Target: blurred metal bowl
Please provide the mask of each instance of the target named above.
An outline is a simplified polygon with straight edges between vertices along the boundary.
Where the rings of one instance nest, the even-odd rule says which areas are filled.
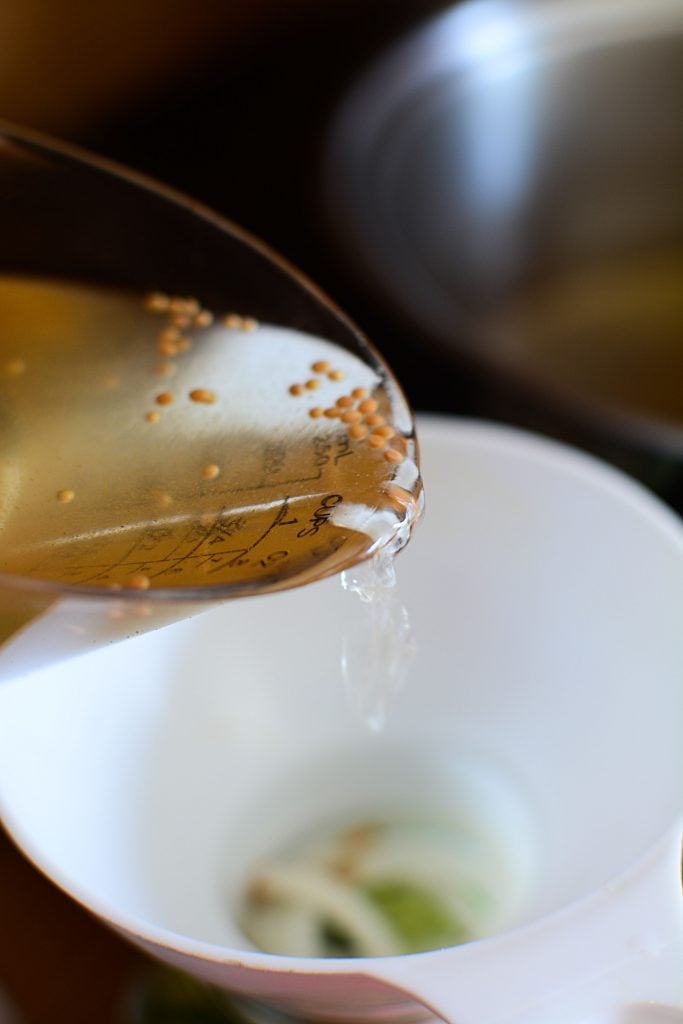
[[[356,268],[417,330],[449,352],[467,356],[525,394],[632,445],[679,459],[683,456],[683,3],[679,0],[475,0],[449,8],[408,37],[371,68],[344,103],[333,126],[327,159],[326,191],[337,240]]]

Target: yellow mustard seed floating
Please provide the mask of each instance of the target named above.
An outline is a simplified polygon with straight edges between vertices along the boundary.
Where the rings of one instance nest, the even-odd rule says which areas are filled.
[[[363,387],[358,387],[351,390],[351,395],[354,399],[359,400],[364,399],[368,397],[368,390]]]
[[[246,332],[252,332],[256,330],[259,325],[257,320],[252,317],[244,317],[234,313],[230,313],[222,318],[222,322],[225,327],[234,330],[238,330]]]
[[[175,296],[171,298],[169,305],[169,311],[173,314],[195,316],[200,310],[200,304],[196,298]]]
[[[328,372],[328,378],[333,381],[342,381],[345,377],[345,373],[341,370],[335,369]]]
[[[381,415],[372,413],[365,416],[365,423],[369,426],[373,428],[383,426],[386,422],[385,418]]]
[[[316,378],[312,378],[307,380],[305,384],[306,389],[311,390],[315,390],[320,388],[321,384],[320,380]]]
[[[324,416],[328,418],[338,418],[341,414],[341,408],[334,406],[333,407],[329,407],[324,410]]]
[[[305,390],[304,385],[300,384],[294,384],[289,387],[289,393],[294,396],[299,396],[303,394]]]
[[[57,499],[60,503],[69,503],[74,500],[75,496],[75,492],[71,489],[63,489],[58,491],[56,495]]]
[[[148,423],[153,424],[159,422],[161,417],[160,413],[156,411],[150,411],[145,414],[145,419]]]
[[[324,410],[320,407],[314,407],[309,410],[309,417],[315,419],[321,418],[324,414]]]
[[[360,423],[355,423],[348,428],[348,436],[355,440],[360,440],[366,437],[368,432],[366,427]]]
[[[336,405],[341,408],[347,408],[353,406],[354,402],[353,398],[349,395],[342,395],[336,400]]]
[[[386,447],[387,443],[387,439],[375,433],[371,433],[367,438],[367,442],[370,447],[379,449]]]
[[[359,411],[364,414],[371,414],[375,413],[378,407],[378,402],[372,398],[367,398],[361,402],[358,406]]]
[[[170,392],[166,391],[158,394],[155,399],[156,403],[160,405],[165,406],[172,404],[174,400],[174,395]]]
[[[311,370],[316,373],[324,374],[329,373],[332,368],[331,364],[325,360],[318,360],[311,365]]]
[[[349,410],[342,412],[341,419],[343,423],[350,424],[354,424],[359,422],[362,418],[362,414],[354,409],[349,409]]]
[[[384,453],[384,459],[388,462],[396,464],[401,463],[405,457],[403,453],[399,451],[394,448],[388,448]]]
[[[180,334],[176,328],[167,328],[159,334],[157,341],[157,350],[161,356],[175,356],[178,352],[178,343],[180,338]]]
[[[157,350],[159,354],[165,357],[172,357],[177,355],[179,351],[178,343],[174,341],[159,340],[157,344]]]
[[[128,580],[126,585],[131,589],[145,591],[149,589],[151,585],[149,577],[143,574],[135,574]]]
[[[161,292],[156,291],[147,294],[144,299],[144,308],[151,312],[167,312],[170,305],[170,300],[168,296]]]
[[[197,388],[190,391],[189,396],[190,400],[197,403],[208,404],[212,404],[216,402],[217,398],[215,392],[205,388]]]
[[[205,328],[211,326],[215,320],[212,312],[206,309],[201,309],[194,318],[194,326],[201,328]]]
[[[388,439],[394,437],[395,433],[396,433],[395,428],[387,424],[377,425],[373,428],[373,433]]]
[[[218,465],[214,464],[208,464],[202,468],[201,473],[202,478],[206,480],[212,480],[218,477],[220,473],[220,469]]]

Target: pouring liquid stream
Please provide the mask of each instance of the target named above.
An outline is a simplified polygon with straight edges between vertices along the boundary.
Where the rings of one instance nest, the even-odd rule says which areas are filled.
[[[379,551],[371,559],[342,572],[342,587],[361,602],[358,628],[347,627],[343,639],[341,663],[343,679],[350,701],[370,730],[377,733],[383,730],[392,698],[400,691],[417,650],[407,611],[397,586],[395,557],[409,538],[400,535]]]

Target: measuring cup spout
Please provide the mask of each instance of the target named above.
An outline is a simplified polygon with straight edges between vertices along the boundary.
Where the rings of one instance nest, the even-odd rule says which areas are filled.
[[[449,1024],[549,1024],[579,1024],[611,1009],[653,1003],[683,1007],[683,890],[680,871],[683,823],[679,824],[630,871],[588,897],[534,923],[508,933],[454,948],[408,957],[383,960],[373,974],[415,998]]]

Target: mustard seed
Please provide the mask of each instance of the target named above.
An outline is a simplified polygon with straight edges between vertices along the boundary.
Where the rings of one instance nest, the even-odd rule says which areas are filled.
[[[216,394],[211,390],[203,388],[197,388],[190,391],[189,396],[190,400],[197,403],[212,404],[216,402],[217,398]]]
[[[387,439],[375,433],[371,433],[367,438],[367,442],[370,447],[377,448],[382,448],[386,447]]]
[[[331,365],[328,361],[324,360],[320,360],[315,362],[311,365],[311,370],[316,373],[324,374],[328,373],[332,369]]]
[[[345,373],[340,370],[331,370],[328,374],[328,378],[333,381],[342,381],[345,377]]]
[[[342,395],[336,400],[336,405],[341,408],[346,408],[350,407],[355,403],[352,397],[348,395]]]
[[[376,400],[372,398],[367,398],[358,405],[359,411],[364,414],[371,414],[375,413],[378,407],[378,404]]]
[[[351,391],[351,395],[354,399],[359,400],[365,399],[368,395],[368,390],[363,387],[357,387]]]
[[[307,380],[305,384],[306,389],[310,390],[314,390],[318,389],[321,385],[320,380],[316,378],[312,378]]]
[[[257,320],[252,317],[243,317],[235,313],[230,313],[223,317],[222,322],[224,326],[230,329],[248,332],[252,332],[256,330],[259,325]]]
[[[167,312],[170,304],[170,300],[168,296],[160,292],[152,292],[145,296],[144,303],[144,308],[151,312]]]
[[[374,428],[373,433],[388,439],[392,438],[396,432],[394,428],[390,425],[386,424],[384,425],[376,425]]]
[[[145,414],[145,420],[149,423],[153,424],[159,422],[161,417],[159,412],[155,411],[151,411]]]
[[[159,341],[164,341],[177,342],[180,336],[180,331],[175,327],[167,327],[159,333],[158,338]]]
[[[365,417],[365,423],[369,426],[373,428],[384,425],[386,421],[384,417],[378,414],[370,414]]]
[[[157,351],[164,356],[175,356],[178,352],[178,343],[180,336],[178,330],[174,328],[168,328],[159,334],[157,341]]]
[[[169,405],[173,403],[174,397],[172,393],[166,391],[158,394],[155,399],[156,403],[163,406]]]
[[[205,328],[210,326],[213,324],[214,318],[213,313],[206,309],[201,309],[194,318],[194,326],[201,328]]]
[[[388,448],[384,453],[384,457],[386,461],[392,463],[396,464],[400,463],[404,460],[405,456],[399,451],[394,448]]]
[[[143,574],[134,574],[127,582],[127,586],[132,589],[143,591],[148,590],[151,584],[149,577]]]
[[[173,314],[194,316],[200,311],[200,304],[196,299],[191,298],[175,296],[171,298],[169,305],[169,311]]]
[[[324,410],[320,407],[314,407],[309,410],[309,417],[314,418],[312,419],[317,419],[321,418],[324,414]]]
[[[220,473],[220,468],[215,464],[210,464],[202,467],[201,474],[202,478],[208,480],[212,480],[218,477]]]
[[[354,424],[359,422],[362,418],[361,413],[354,409],[352,409],[342,412],[341,419],[343,423],[350,424]]]
[[[179,351],[177,342],[159,340],[157,344],[157,350],[160,355],[167,357],[172,357],[177,355]]]
[[[301,384],[294,384],[289,387],[289,393],[294,396],[299,396],[304,393],[305,387]]]
[[[329,407],[324,410],[325,417],[330,418],[335,418],[341,416],[341,409],[335,406],[333,407]]]
[[[59,491],[58,491],[56,496],[58,501],[61,503],[70,503],[75,497],[75,492],[70,489],[64,489]]]
[[[360,440],[366,437],[368,432],[366,427],[358,422],[349,427],[348,434],[353,440]]]

